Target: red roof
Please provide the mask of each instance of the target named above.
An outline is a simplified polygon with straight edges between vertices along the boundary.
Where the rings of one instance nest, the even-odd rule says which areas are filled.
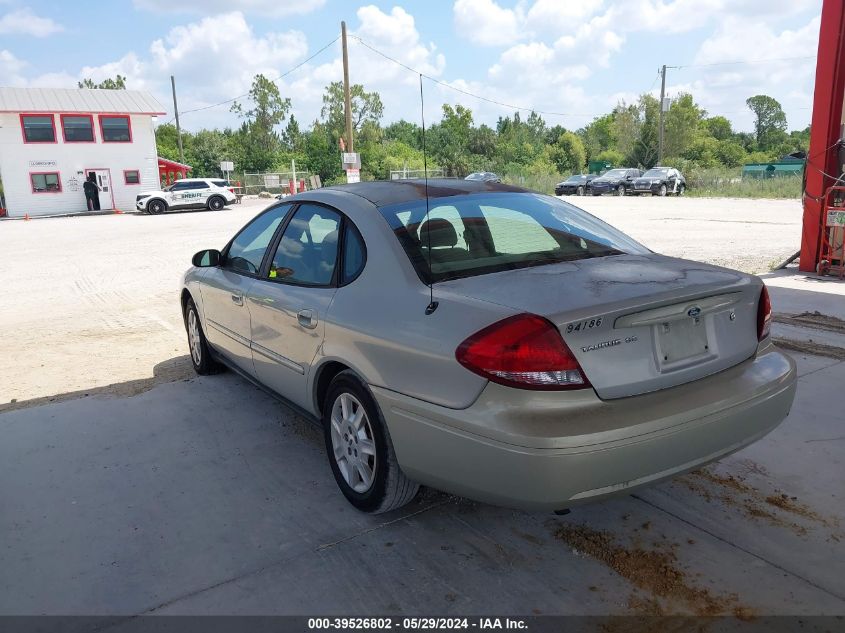
[[[176,161],[169,160],[159,156],[158,161],[159,168],[165,168],[170,170],[177,171],[186,170],[191,171],[192,167],[186,164],[181,163]]]

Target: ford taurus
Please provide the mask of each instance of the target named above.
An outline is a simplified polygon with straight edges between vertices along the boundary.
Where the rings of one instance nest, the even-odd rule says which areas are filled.
[[[291,407],[322,426],[330,467],[341,491],[356,508],[369,512],[386,512],[412,500],[420,484],[491,503],[529,509],[561,510],[662,480],[728,455],[769,433],[787,416],[796,390],[795,363],[773,345],[769,335],[771,308],[767,290],[759,278],[732,270],[656,254],[600,220],[562,200],[502,184],[468,181],[429,180],[361,183],[309,191],[268,207],[239,231],[223,249],[197,252],[181,286],[181,302],[193,366],[199,374],[211,374],[226,366],[277,394]]]

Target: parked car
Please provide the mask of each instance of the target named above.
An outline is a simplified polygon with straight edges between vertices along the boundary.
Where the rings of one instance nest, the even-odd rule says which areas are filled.
[[[498,175],[492,172],[474,172],[465,177],[465,180],[487,182],[500,183],[501,179]]]
[[[616,168],[608,171],[591,181],[590,186],[592,195],[596,196],[607,193],[611,193],[622,196],[626,195],[630,190],[634,179],[640,176],[642,172],[638,169],[632,168]]]
[[[169,210],[176,210],[194,208],[205,208],[211,210],[220,210],[237,200],[236,194],[231,191],[228,180],[213,178],[187,178],[178,180],[160,190],[142,192],[136,196],[136,206],[137,210],[155,214],[159,214]]]
[[[410,502],[421,484],[486,502],[519,508],[557,510],[630,490],[694,469],[742,448],[775,428],[787,416],[796,390],[796,364],[773,345],[769,333],[772,311],[766,286],[754,275],[656,254],[613,227],[563,200],[502,184],[448,180],[429,180],[428,200],[421,180],[358,183],[317,189],[275,203],[255,217],[222,248],[199,251],[183,278],[180,300],[194,369],[200,374],[213,374],[223,365],[279,395],[294,410],[322,427],[330,467],[343,496],[360,511],[383,512]]]
[[[554,189],[555,195],[573,195],[583,196],[590,192],[590,184],[597,176],[593,174],[580,174],[571,176],[566,180],[557,184]]]
[[[650,169],[639,178],[635,179],[630,192],[634,194],[649,193],[653,195],[666,196],[667,194],[674,194],[681,197],[684,193],[686,188],[686,183],[684,177],[677,169],[666,167],[655,166]]]

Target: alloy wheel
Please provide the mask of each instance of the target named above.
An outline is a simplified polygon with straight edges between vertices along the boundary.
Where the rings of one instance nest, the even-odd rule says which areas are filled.
[[[373,431],[368,416],[361,402],[349,392],[343,392],[336,398],[331,411],[331,439],[333,455],[342,476],[349,487],[359,494],[365,493],[373,486],[375,471],[377,466],[375,441]]]
[[[188,313],[188,332],[191,355],[195,365],[199,366],[202,361],[201,336],[196,312],[191,308]]]

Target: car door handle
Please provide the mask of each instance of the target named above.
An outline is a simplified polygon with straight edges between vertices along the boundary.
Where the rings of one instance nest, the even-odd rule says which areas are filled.
[[[311,329],[315,328],[317,324],[317,319],[314,315],[312,309],[304,309],[297,312],[297,317],[298,323],[302,326],[306,328]]]
[[[243,295],[233,294],[232,293],[231,298],[234,304],[241,306],[243,305]]]

